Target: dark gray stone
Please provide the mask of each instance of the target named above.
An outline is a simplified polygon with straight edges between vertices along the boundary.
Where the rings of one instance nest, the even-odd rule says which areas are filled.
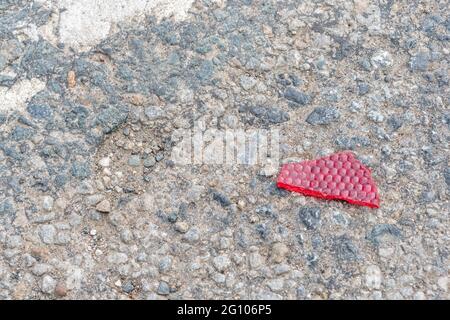
[[[282,110],[274,108],[271,108],[267,110],[267,112],[264,117],[267,122],[274,124],[282,123],[288,121],[289,119],[289,117],[287,113]]]
[[[255,228],[255,229],[258,234],[262,239],[267,240],[269,236],[270,232],[270,231],[266,224],[257,224]]]
[[[71,171],[72,176],[73,176],[79,179],[84,179],[88,178],[91,174],[91,172],[89,164],[86,162],[75,162],[72,164]]]
[[[340,118],[340,114],[338,110],[334,107],[316,107],[310,114],[305,121],[311,125],[326,125],[336,121]]]
[[[375,245],[379,245],[380,243],[381,238],[386,235],[396,238],[402,238],[402,233],[400,229],[396,226],[391,224],[380,224],[375,226],[374,226],[370,232],[366,237],[366,239],[373,243]]]
[[[347,235],[342,235],[344,236],[337,237],[334,241],[334,246],[333,244],[334,252],[338,260],[343,261],[355,261],[359,259],[359,253],[358,249],[352,241]]]
[[[277,216],[277,215],[273,208],[271,204],[266,205],[260,206],[256,208],[256,212],[257,214],[267,218],[276,218]]]
[[[178,214],[177,212],[173,212],[171,213],[167,216],[167,220],[171,223],[173,223],[177,222],[178,218]]]
[[[287,190],[277,187],[277,185],[275,182],[271,182],[267,188],[267,191],[270,195],[275,196],[282,197],[286,197],[289,193]]]
[[[148,119],[153,120],[159,119],[163,117],[165,113],[163,109],[157,106],[149,106],[144,109],[144,113],[147,117]]]
[[[409,66],[412,71],[420,71],[422,72],[427,70],[430,62],[430,56],[428,53],[424,52],[420,52],[413,56],[412,56],[409,62]]]
[[[371,145],[370,141],[367,137],[359,136],[347,137],[349,136],[340,136],[336,138],[335,143],[340,149],[345,150],[355,150],[356,148],[363,147],[367,147]]]
[[[229,198],[224,194],[218,191],[213,190],[212,192],[213,196],[213,200],[217,201],[222,207],[227,207],[231,205],[232,204]]]
[[[364,95],[368,93],[370,89],[369,85],[367,83],[363,82],[358,82],[358,94],[360,95]]]
[[[122,286],[122,291],[128,294],[132,293],[133,292],[135,288],[132,282],[130,281],[126,281]]]
[[[51,44],[41,38],[39,41],[35,42],[28,46],[26,51],[22,59],[20,64],[21,68],[25,70],[30,78],[48,76],[55,72],[55,68],[59,65],[63,63],[59,55],[58,49],[53,47]]]
[[[157,291],[157,294],[165,296],[170,294],[170,288],[168,283],[163,281],[162,280],[159,284]]]
[[[368,59],[364,59],[360,61],[360,65],[362,69],[366,71],[370,71],[372,70],[372,66],[369,60]]]
[[[5,122],[6,124],[7,118],[6,114],[0,114],[0,125],[4,124]]]
[[[304,207],[299,210],[299,217],[301,222],[305,225],[308,230],[315,230],[320,227],[321,221],[321,209],[318,207]]]
[[[284,93],[284,97],[288,100],[302,106],[309,104],[312,101],[311,96],[304,93],[292,87],[288,87]]]
[[[209,60],[205,60],[201,62],[197,70],[197,74],[196,74],[198,79],[203,82],[211,79],[214,73],[214,67],[213,63]]]
[[[164,153],[162,152],[158,152],[155,156],[155,160],[158,162],[162,161],[164,158]]]
[[[74,106],[72,107],[67,108],[69,109],[63,111],[64,114],[63,114],[65,122],[67,127],[71,129],[82,129],[82,130],[86,129],[86,121],[89,114],[89,113],[88,109],[82,106]]]
[[[0,86],[2,86],[10,88],[13,86],[16,81],[16,78],[11,76],[4,75],[0,75]]]
[[[450,167],[447,167],[444,171],[444,178],[445,182],[450,189]]]
[[[308,267],[309,267],[313,269],[316,267],[319,261],[318,260],[319,258],[317,254],[313,252],[311,252],[307,254],[306,257]]]
[[[0,218],[8,217],[13,219],[15,216],[15,210],[12,201],[9,199],[7,199],[0,202]]]
[[[262,124],[268,125],[279,124],[285,122],[289,120],[289,114],[281,109],[275,107],[255,106],[244,105],[239,108],[239,112],[245,114],[244,122],[251,123],[258,122]]]
[[[155,157],[151,156],[148,156],[148,157],[144,159],[143,164],[146,168],[150,168],[154,166],[156,164],[156,160]]]
[[[26,107],[28,112],[33,118],[38,119],[45,119],[49,120],[53,113],[52,108],[47,105],[43,104],[30,104]]]
[[[118,108],[111,106],[101,111],[96,120],[96,121],[102,128],[104,133],[108,134],[114,132],[122,124],[127,120],[128,114],[128,110],[122,107]]]
[[[10,135],[12,140],[18,141],[27,140],[33,136],[34,134],[34,130],[29,128],[27,128],[20,126],[16,126],[13,130]]]
[[[134,167],[136,167],[140,165],[141,161],[140,156],[138,155],[131,155],[128,160],[128,165]]]
[[[428,188],[429,189],[424,190],[421,194],[419,198],[420,198],[420,202],[425,203],[430,203],[435,201],[437,196],[436,193]]]
[[[388,118],[387,123],[391,129],[392,131],[396,131],[402,127],[404,120],[399,116],[392,116]]]

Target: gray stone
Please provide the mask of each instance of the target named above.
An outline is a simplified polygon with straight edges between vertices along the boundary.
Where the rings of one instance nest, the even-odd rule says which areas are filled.
[[[52,108],[47,105],[43,104],[32,104],[30,103],[27,108],[28,113],[35,119],[46,120],[44,119],[49,120],[53,113],[53,112]]]
[[[132,282],[131,281],[127,281],[123,284],[122,285],[122,291],[128,294],[132,293],[133,292],[135,288]]]
[[[158,152],[155,157],[156,162],[159,162],[163,160],[164,158],[164,153],[162,152]]]
[[[29,139],[34,135],[34,130],[30,128],[26,128],[21,126],[16,126],[11,133],[11,139],[15,140],[16,141],[28,140]]]
[[[108,255],[107,258],[108,263],[114,264],[117,265],[122,264],[128,261],[128,256],[124,253],[119,252],[115,252]]]
[[[301,300],[305,299],[307,294],[305,288],[302,286],[301,286],[297,288],[296,293],[297,299],[301,299]]]
[[[367,236],[366,238],[374,244],[379,245],[382,238],[382,237],[387,235],[392,237],[395,238],[402,238],[402,233],[400,229],[396,226],[391,224],[380,224],[375,226],[374,226],[371,231]]]
[[[239,112],[246,115],[243,121],[250,123],[258,122],[265,125],[270,125],[279,124],[285,122],[289,120],[289,114],[283,110],[279,108],[275,107],[257,106],[249,105],[244,105],[239,108]]]
[[[291,268],[288,264],[277,264],[274,268],[274,272],[277,276],[285,274],[290,272]]]
[[[267,240],[269,236],[270,232],[269,228],[264,224],[257,224],[255,229],[262,239]]]
[[[71,171],[72,176],[73,176],[79,179],[84,179],[88,178],[91,174],[91,171],[90,166],[88,162],[75,162],[72,164]]]
[[[282,279],[271,279],[273,280],[269,280],[267,284],[271,291],[278,292],[283,290],[284,284],[284,280]]]
[[[311,103],[312,97],[292,87],[288,87],[284,93],[284,97],[288,100],[297,104],[298,105],[304,106]]]
[[[255,212],[259,215],[270,218],[276,218],[277,216],[277,214],[273,208],[271,204],[266,205],[260,206],[256,208]]]
[[[218,284],[224,284],[226,281],[226,276],[224,274],[220,273],[213,273],[212,275],[212,279]]]
[[[367,137],[361,136],[339,136],[335,141],[335,143],[340,149],[345,150],[354,150],[361,147],[367,147],[371,145],[370,141]]]
[[[71,239],[71,234],[68,232],[59,232],[56,237],[55,242],[55,244],[60,245],[65,245],[69,243],[70,243]]]
[[[366,268],[366,275],[365,280],[366,286],[370,289],[380,289],[382,284],[382,273],[379,267],[375,265],[371,265]]]
[[[42,292],[47,293],[45,294],[50,294],[54,293],[55,288],[58,282],[49,275],[45,275],[42,280],[41,284],[41,288]]]
[[[213,200],[217,201],[222,207],[227,207],[231,205],[232,204],[229,198],[224,194],[218,191],[214,191],[214,189],[212,192],[213,196]]]
[[[217,271],[222,273],[226,271],[230,266],[231,264],[231,260],[226,256],[221,255],[216,257],[213,260],[213,264]]]
[[[196,228],[191,228],[191,229],[187,231],[183,237],[183,239],[189,243],[195,243],[199,241],[200,239],[200,234],[198,229]]]
[[[10,235],[12,236],[8,236],[6,240],[6,244],[7,248],[17,248],[21,246],[22,246],[23,242],[22,241],[22,237],[19,235]]]
[[[140,166],[141,162],[140,156],[138,155],[131,155],[128,160],[128,165],[133,167],[137,167]]]
[[[125,229],[121,231],[120,235],[120,239],[121,239],[123,243],[128,244],[129,244],[133,241],[134,237],[132,231],[128,229]]]
[[[333,219],[335,223],[344,227],[347,227],[349,223],[348,219],[349,220],[347,215],[341,212],[337,211],[333,212]]]
[[[96,195],[91,195],[86,197],[86,204],[90,206],[92,206],[96,205],[103,200],[104,200],[104,196],[101,194],[94,194]]]
[[[164,273],[168,271],[169,271],[170,267],[171,269],[172,263],[172,258],[169,256],[167,256],[163,258],[159,261],[159,271],[160,273]]]
[[[427,70],[430,62],[430,56],[428,53],[424,52],[420,52],[415,55],[411,57],[409,62],[409,66],[412,71],[420,71],[422,72]]]
[[[334,107],[318,107],[313,110],[313,112],[307,117],[306,122],[312,125],[326,125],[336,121],[340,118],[340,114],[338,110]]]
[[[34,265],[31,271],[34,275],[39,276],[41,276],[52,271],[53,269],[53,267],[51,265],[43,263],[38,263]]]
[[[157,294],[165,296],[170,294],[170,288],[168,283],[163,281],[161,281],[157,289]]]
[[[380,50],[373,55],[372,54],[371,61],[372,65],[377,68],[386,68],[390,67],[393,63],[393,59],[391,55],[388,51]]]
[[[41,226],[39,231],[39,235],[43,243],[48,244],[53,244],[55,239],[56,233],[56,228],[52,225],[44,225],[42,226]]]
[[[161,107],[155,106],[149,106],[144,109],[144,112],[146,116],[149,120],[156,120],[161,118],[165,115],[164,111]]]
[[[378,111],[374,109],[372,110],[370,110],[367,115],[368,119],[376,123],[382,123],[384,120],[384,116]]]
[[[256,85],[257,81],[255,78],[248,76],[242,76],[238,79],[240,80],[240,84],[244,90],[249,90],[253,88]]]
[[[128,111],[123,107],[118,107],[111,106],[101,111],[96,120],[96,121],[101,127],[104,133],[111,133],[115,131],[122,124],[127,120],[128,116]]]
[[[369,60],[368,59],[364,59],[359,62],[361,63],[359,63],[363,70],[364,69],[366,71],[370,71],[372,70],[372,66]]]
[[[252,252],[249,256],[249,262],[250,266],[252,269],[256,269],[264,265],[264,259],[260,254],[256,252]]]
[[[299,210],[299,217],[301,222],[305,225],[308,230],[315,230],[320,226],[321,222],[321,209],[318,207],[304,207]]]
[[[43,209],[47,211],[51,211],[53,208],[54,199],[52,197],[48,196],[44,196],[42,203],[42,205]]]
[[[334,240],[334,245],[333,245],[336,257],[341,261],[355,261],[359,259],[359,252],[357,247],[347,235],[344,235],[339,237]]]
[[[146,158],[145,158],[143,163],[144,167],[148,168],[152,167],[156,164],[156,160],[155,157],[151,156],[150,156]]]
[[[368,84],[364,82],[358,82],[358,94],[362,96],[363,95],[367,94],[369,92],[370,88]]]
[[[444,172],[444,177],[445,183],[448,185],[446,186],[450,188],[450,167],[447,167]]]
[[[361,109],[362,108],[361,104],[356,101],[352,101],[350,105],[349,110],[354,113],[358,113]]]
[[[179,221],[174,224],[174,229],[179,232],[182,233],[186,233],[189,229],[189,224],[187,222],[183,221]]]
[[[387,119],[387,123],[392,131],[396,131],[401,128],[404,122],[403,118],[398,116],[392,116]]]
[[[269,108],[266,113],[264,117],[263,116],[264,121],[269,122],[267,123],[277,124],[285,122],[289,120],[289,116],[287,113],[280,109],[274,108]]]
[[[214,66],[212,62],[208,60],[203,60],[199,65],[197,68],[197,73],[196,75],[198,79],[202,82],[207,82],[205,81],[210,80],[214,73]]]

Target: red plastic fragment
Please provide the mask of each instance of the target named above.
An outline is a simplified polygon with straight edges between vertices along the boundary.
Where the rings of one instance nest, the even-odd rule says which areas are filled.
[[[304,195],[333,200],[343,200],[355,205],[366,206],[373,208],[379,208],[379,196],[376,185],[371,176],[371,171],[358,160],[352,152],[346,151],[321,158],[315,160],[284,164],[278,177],[277,186],[292,191],[302,193]]]

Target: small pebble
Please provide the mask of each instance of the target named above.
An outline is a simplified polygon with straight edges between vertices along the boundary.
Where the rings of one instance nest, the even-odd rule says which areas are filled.
[[[167,282],[161,281],[159,284],[157,291],[157,294],[162,295],[169,295],[170,293],[170,288]]]
[[[107,200],[103,200],[96,206],[96,210],[103,213],[109,213],[111,210],[111,205],[109,201]]]
[[[131,155],[128,160],[128,165],[134,167],[138,167],[140,165],[141,161],[140,156],[138,155]]]
[[[187,222],[181,221],[177,222],[176,222],[174,226],[175,230],[181,233],[185,233],[189,230],[189,226]]]
[[[67,288],[64,283],[60,282],[56,285],[55,290],[55,295],[58,297],[64,297],[66,296],[68,292]]]

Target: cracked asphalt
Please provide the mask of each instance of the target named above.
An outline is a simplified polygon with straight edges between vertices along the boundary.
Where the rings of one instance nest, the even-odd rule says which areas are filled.
[[[368,1],[155,0],[84,1],[61,0],[0,0],[0,299],[448,299],[450,234],[449,95],[450,10],[448,1]],[[370,169],[380,192],[379,210],[304,196],[275,187],[281,163],[311,159],[349,149]],[[187,133],[196,130],[276,132],[280,137],[277,152],[257,164],[197,162],[181,165],[173,158]],[[205,139],[209,147],[216,141],[211,136]]]

